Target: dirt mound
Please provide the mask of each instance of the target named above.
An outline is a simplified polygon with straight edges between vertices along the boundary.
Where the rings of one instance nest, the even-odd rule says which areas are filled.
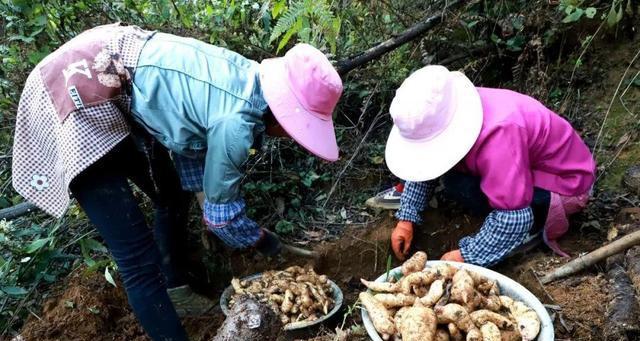
[[[129,307],[126,294],[121,285],[116,288],[107,282],[100,274],[83,272],[79,270],[69,276],[65,285],[59,289],[61,294],[48,300],[44,305],[39,319],[32,316],[23,327],[21,334],[24,341],[58,341],[73,340],[148,341],[149,339]],[[192,340],[211,340],[223,318],[220,314],[213,316],[189,317],[182,321]]]
[[[31,318],[25,325],[21,335],[26,340],[43,341],[52,340],[134,340],[139,341],[148,340],[144,332],[128,308],[126,295],[122,289],[115,288],[97,274],[86,274],[81,271],[76,271],[68,277],[66,287],[60,296],[50,299],[44,304],[41,319]]]
[[[554,284],[548,285],[546,288],[549,293],[557,304],[562,308],[562,312],[566,322],[571,335],[577,339],[581,339],[585,340],[602,338],[605,319],[606,305],[609,301],[607,292],[608,285],[604,276],[584,276],[582,277],[576,277]],[[569,331],[564,330],[564,326],[556,326],[557,333],[565,333]]]

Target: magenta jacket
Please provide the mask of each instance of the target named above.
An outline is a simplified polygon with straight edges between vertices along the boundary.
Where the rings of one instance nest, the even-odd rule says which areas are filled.
[[[509,90],[485,88],[477,88],[481,98],[484,116],[482,129],[475,144],[459,165],[460,170],[480,177],[482,189],[493,208],[505,210],[521,209],[528,206],[532,200],[533,188],[537,187],[566,196],[577,196],[588,192],[594,183],[596,164],[588,148],[568,122],[531,97]]]

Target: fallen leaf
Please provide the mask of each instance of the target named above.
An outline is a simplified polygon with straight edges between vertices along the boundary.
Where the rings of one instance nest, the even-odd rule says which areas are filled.
[[[371,163],[375,165],[379,165],[383,163],[384,161],[384,157],[380,156],[375,156],[370,158]]]
[[[346,220],[347,218],[347,212],[345,208],[343,206],[340,211],[340,215],[343,220]]]
[[[625,133],[618,141],[616,146],[618,146],[618,147],[628,142],[630,139],[631,138],[629,133]]]

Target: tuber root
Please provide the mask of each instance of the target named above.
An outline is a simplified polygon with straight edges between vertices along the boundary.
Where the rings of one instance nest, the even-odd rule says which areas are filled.
[[[415,253],[414,252],[413,256],[403,263],[401,268],[403,275],[407,276],[408,274],[421,271],[424,269],[427,261],[427,255],[424,251],[419,251]]]
[[[437,323],[436,317],[434,313],[430,308],[419,306],[415,306],[410,308],[404,313],[399,325],[398,324],[398,329],[401,335],[403,341],[432,341],[435,339]]]
[[[381,293],[383,294],[378,294],[374,295],[375,299],[387,308],[392,308],[401,307],[409,305],[413,305],[417,297],[410,295],[406,295],[401,293],[393,294],[385,293]]]
[[[389,311],[369,293],[365,292],[361,292],[359,295],[359,299],[367,310],[368,313],[376,330],[379,334],[394,335],[396,331],[396,329],[390,315]]]
[[[381,283],[370,281],[364,280],[366,279],[361,279],[362,284],[366,286],[369,289],[375,292],[388,293],[394,293],[399,291],[399,283],[393,283],[385,282]]]
[[[463,340],[463,336],[459,328],[453,323],[449,323],[448,322],[447,327],[450,337],[451,341],[461,341]]]
[[[437,273],[440,278],[447,280],[451,280],[457,271],[457,268],[447,263],[440,263],[430,268]]]
[[[465,269],[457,271],[452,280],[451,299],[457,303],[466,304],[473,300],[474,292],[474,280]]]
[[[444,281],[441,279],[439,279],[434,281],[431,285],[429,290],[427,294],[420,299],[421,303],[426,306],[431,307],[436,304],[443,295],[445,290]]]
[[[453,323],[461,330],[468,333],[470,330],[478,328],[474,324],[466,309],[460,305],[453,303],[451,303],[444,306],[437,306],[434,308],[439,323]]]
[[[506,317],[494,312],[487,310],[478,310],[471,313],[470,312],[470,316],[473,321],[477,326],[481,326],[487,323],[491,323],[496,325],[500,329],[509,329],[513,327],[513,323]]]
[[[430,285],[437,277],[437,273],[434,271],[423,271],[419,272],[415,272],[408,275],[402,278],[398,283],[400,284],[401,292],[407,295],[411,293],[411,289],[413,286],[424,285]]]
[[[483,337],[482,338],[482,334],[479,329],[476,328],[469,331],[466,336],[466,341],[482,341]]]
[[[501,333],[499,327],[494,324],[490,322],[487,322],[480,327],[480,331],[482,336],[482,340],[485,341],[501,341]]]
[[[517,324],[517,329],[524,341],[534,340],[537,336],[540,330],[540,321],[535,311],[520,301],[516,301],[506,296],[500,296],[501,304],[508,309],[515,320]]]

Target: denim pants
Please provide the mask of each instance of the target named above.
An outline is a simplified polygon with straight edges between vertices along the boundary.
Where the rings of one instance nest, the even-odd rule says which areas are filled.
[[[138,150],[132,138],[128,137],[111,151],[75,178],[70,187],[74,196],[107,245],[117,265],[127,293],[129,302],[140,323],[153,340],[188,340],[180,321],[167,293],[167,289],[185,284],[185,280],[179,271],[186,260],[186,226],[190,195],[182,190],[174,167],[167,151],[158,143],[153,143],[146,153]],[[147,225],[144,215],[130,185],[129,180],[138,186],[151,200],[154,206],[154,223],[153,230]]]
[[[478,177],[466,174],[456,171],[450,171],[444,175],[442,179],[444,187],[444,196],[460,204],[474,215],[485,216],[494,210],[489,204],[489,200],[483,192],[480,186],[480,178]],[[551,192],[535,187],[531,204],[534,217],[534,223],[531,232],[538,232],[543,230],[549,209]]]

